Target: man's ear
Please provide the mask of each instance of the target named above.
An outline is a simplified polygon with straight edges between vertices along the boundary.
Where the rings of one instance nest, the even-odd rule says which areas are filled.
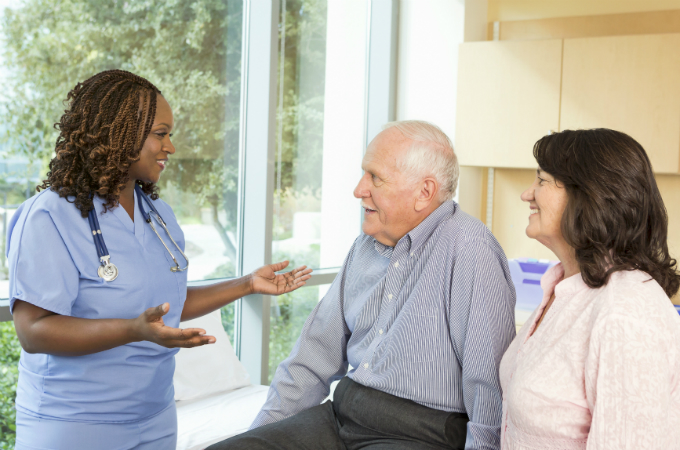
[[[437,181],[433,178],[428,177],[421,182],[420,186],[420,190],[416,199],[415,206],[415,211],[420,212],[429,207],[437,196],[439,190]]]

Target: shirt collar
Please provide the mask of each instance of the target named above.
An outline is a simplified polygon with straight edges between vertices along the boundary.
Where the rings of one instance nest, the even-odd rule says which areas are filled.
[[[410,252],[416,252],[422,245],[433,233],[443,221],[449,218],[455,213],[457,206],[453,201],[446,201],[441,205],[427,217],[417,226],[406,235],[409,236],[411,244],[410,248]]]
[[[559,263],[547,271],[541,279],[541,286],[544,292],[549,292],[554,291],[556,297],[571,297],[580,291],[588,287],[582,279],[581,272],[564,279],[564,269],[561,263]]]
[[[409,252],[412,253],[418,250],[422,245],[432,234],[437,228],[439,224],[454,214],[457,209],[457,204],[452,201],[446,201],[426,217],[423,221],[401,238],[397,244],[405,242]],[[375,247],[376,251],[386,258],[390,258],[394,248],[383,244],[375,240]]]

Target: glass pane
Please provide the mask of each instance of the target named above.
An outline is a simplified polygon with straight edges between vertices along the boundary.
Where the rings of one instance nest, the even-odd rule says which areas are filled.
[[[130,2],[99,0],[73,0],[66,2],[49,2],[42,0],[25,0],[5,9],[0,31],[2,39],[0,44],[2,89],[0,103],[0,186],[4,227],[18,204],[34,193],[36,183],[45,176],[57,134],[52,125],[60,119],[66,94],[79,82],[102,70],[117,68],[127,70],[147,78],[161,90],[173,109],[176,123],[173,140],[177,150],[159,183],[161,197],[172,206],[186,236],[186,253],[190,260],[189,281],[233,276],[237,252],[236,207],[241,61],[242,0],[163,2]],[[0,276],[6,278],[6,263],[2,261]],[[5,280],[4,297],[8,294]]]
[[[340,267],[348,249],[360,231],[360,209],[351,192],[361,173],[360,162],[363,150],[365,87],[366,27],[366,2],[354,0],[282,0],[279,30],[279,54],[274,207],[272,252],[274,261],[292,258],[314,268]]]
[[[272,303],[271,312],[271,331],[269,349],[269,379],[270,383],[278,366],[290,353],[299,336],[306,319],[315,307],[330,285],[302,287],[293,292],[276,297],[277,301]]]

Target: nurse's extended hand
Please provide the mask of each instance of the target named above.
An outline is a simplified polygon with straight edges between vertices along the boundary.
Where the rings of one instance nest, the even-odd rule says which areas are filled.
[[[152,342],[168,348],[183,347],[195,347],[214,343],[216,339],[212,336],[205,336],[206,331],[199,328],[195,328],[179,329],[166,326],[163,321],[163,317],[169,310],[170,305],[167,303],[148,309],[135,320],[136,335],[139,341],[144,340]]]
[[[305,266],[298,267],[289,272],[281,274],[275,274],[288,266],[289,260],[277,263],[264,266],[258,269],[251,274],[251,288],[253,293],[258,293],[272,295],[278,295],[290,292],[299,288],[305,285],[305,281],[311,278],[312,269],[309,269]]]

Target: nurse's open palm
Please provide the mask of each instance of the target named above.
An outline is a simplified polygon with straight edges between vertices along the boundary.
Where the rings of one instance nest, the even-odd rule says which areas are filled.
[[[305,266],[298,267],[286,273],[279,274],[275,273],[287,267],[290,262],[287,261],[264,266],[258,269],[251,274],[252,289],[253,293],[258,293],[272,295],[278,295],[290,292],[304,286],[306,282],[311,276],[312,269],[309,269]]]
[[[199,328],[194,328],[180,329],[167,326],[164,324],[163,317],[169,310],[170,305],[167,303],[148,309],[136,319],[136,327],[138,334],[139,340],[144,340],[152,342],[168,348],[183,347],[194,347],[214,343],[216,339],[212,336],[205,336],[206,331]]]

